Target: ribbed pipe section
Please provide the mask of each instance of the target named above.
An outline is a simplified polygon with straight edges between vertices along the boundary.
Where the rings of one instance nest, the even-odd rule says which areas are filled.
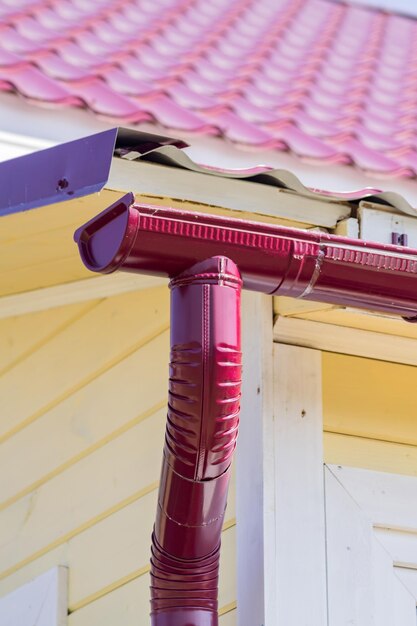
[[[171,281],[171,351],[167,424],[156,521],[152,538],[151,575],[151,617],[153,626],[218,626],[217,598],[220,542],[230,476],[230,467],[238,431],[241,384],[240,307],[241,280],[236,264],[224,257],[214,257],[195,265]]]

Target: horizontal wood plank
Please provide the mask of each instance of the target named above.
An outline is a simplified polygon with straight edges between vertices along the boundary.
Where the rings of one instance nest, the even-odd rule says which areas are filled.
[[[319,312],[322,313],[330,310],[334,308],[334,305],[305,300],[301,300],[296,298],[291,298],[283,296],[275,296],[273,299],[273,310],[276,315],[304,317],[311,313]]]
[[[411,339],[417,339],[417,327],[413,324],[407,323],[400,317],[381,314],[369,311],[350,308],[338,307],[328,307],[325,310],[323,304],[319,310],[319,303],[315,303],[318,305],[316,310],[304,312],[302,310],[297,317],[307,320],[322,323],[343,327],[362,330],[396,336],[408,337]]]
[[[236,608],[230,609],[229,605],[224,606],[226,607],[221,607],[219,622],[219,626],[237,626],[237,612]],[[233,603],[234,605],[237,603]]]
[[[19,361],[26,357],[37,348],[62,330],[69,324],[98,303],[94,300],[80,304],[73,304],[57,308],[53,312],[47,311],[42,311],[21,316],[14,316],[0,320],[0,376],[8,369],[12,367]],[[0,319],[2,317],[1,299],[0,301]]]
[[[0,510],[16,499],[35,489],[87,455],[146,418],[149,412],[164,408],[166,402],[169,349],[169,331],[166,331],[96,378],[1,444],[0,463]],[[13,466],[13,478],[11,481],[9,471]]]
[[[324,432],[324,461],[328,463],[386,472],[417,476],[417,446],[401,444],[332,432]]]
[[[405,568],[416,570],[416,579],[417,577],[417,528],[415,533],[407,532],[391,529],[375,528],[375,533],[378,540],[390,555],[393,561],[395,566]]]
[[[161,332],[168,324],[169,315],[168,302],[168,291],[164,287],[152,290],[124,295],[104,300],[27,358],[0,378],[0,395],[3,399],[2,416],[0,423],[0,441],[9,436],[47,411],[88,382]],[[22,381],[25,381],[25,393],[21,393]]]
[[[150,540],[153,523],[155,518],[157,491],[156,486],[153,491],[70,539],[65,543],[39,557],[0,581],[0,596],[5,595],[36,577],[45,571],[59,564],[64,564],[69,570],[69,604],[72,611],[92,602],[120,584],[137,576],[148,567],[150,552]],[[222,574],[222,587],[226,589],[230,584],[235,585],[235,479],[232,475],[227,506],[225,527],[222,538],[222,568],[227,567],[229,562],[233,568],[226,577]]]
[[[2,568],[0,579],[9,575],[79,534],[155,489],[159,478],[165,426],[165,409],[146,419],[122,435],[83,459],[55,478],[0,512],[0,561]],[[234,498],[232,494],[229,515],[234,516]]]
[[[80,461],[55,478],[2,511],[0,515],[0,549],[1,577],[5,576],[60,544],[117,510],[144,495],[143,490],[153,489],[159,478],[166,414],[165,409],[148,418],[124,434]]]
[[[69,543],[68,560],[70,570],[69,593],[69,611],[78,610],[100,597],[108,590],[117,587],[121,582],[146,573],[149,566],[150,550],[150,540],[155,517],[157,498],[156,490],[137,502],[114,514],[95,527],[76,537]],[[221,589],[226,598],[235,597],[235,558],[235,525],[228,526],[222,533],[221,566]],[[235,523],[228,512],[227,518],[231,525]]]
[[[324,430],[413,445],[417,444],[417,432],[415,420],[415,399],[413,391],[417,385],[417,367],[324,352],[322,356],[323,370],[323,394]]]
[[[330,324],[291,317],[278,316],[274,326],[274,338],[276,342],[313,348],[333,352],[354,355],[374,359],[411,365],[417,365],[417,340],[399,336],[381,334],[383,333],[337,326]]]
[[[156,194],[168,196],[178,199],[187,198],[196,206],[202,204],[236,210],[242,219],[246,218],[245,213],[266,215],[293,221],[327,227],[335,227],[339,220],[349,216],[351,212],[350,208],[344,203],[316,197],[300,197],[299,193],[275,186],[261,184],[250,181],[217,176],[213,178],[205,173],[196,172],[139,161],[128,161],[124,159],[113,159],[108,187],[113,189],[130,190],[136,193],[152,195]],[[257,219],[255,214],[251,219]]]
[[[375,527],[402,530],[410,532],[417,532],[417,479],[413,476],[408,476],[332,465],[328,467],[332,474],[356,502]]]
[[[3,249],[7,249],[0,262],[0,296],[6,296],[92,277],[82,264],[72,235],[77,227],[87,221],[121,197],[123,193],[105,190],[103,192],[82,198],[78,198],[65,202],[51,205],[2,217],[0,237],[0,243]]]
[[[77,281],[18,294],[11,296],[4,296],[0,298],[0,319],[24,315],[37,311],[42,311],[75,303],[90,301],[94,299],[112,297],[119,294],[151,288],[167,284],[166,280],[157,277],[125,273],[121,272],[113,274],[96,276],[92,275],[84,280]]]
[[[25,239],[28,243],[39,234],[48,233],[52,234],[62,228],[72,228],[82,224],[123,196],[122,192],[105,189],[101,192],[87,196],[45,206],[27,211],[20,212],[2,217],[2,227],[0,233],[0,243],[4,244]]]
[[[0,234],[0,243],[5,251],[0,262],[0,296],[4,297],[90,278],[91,274],[84,267],[79,257],[77,247],[73,241],[73,233],[78,227],[123,196],[126,190],[132,190],[132,180],[136,180],[138,168],[151,165],[134,163],[134,179],[125,180],[127,187],[122,187],[117,191],[106,188],[97,194],[2,217],[2,228]],[[275,209],[268,215],[253,214],[238,209],[232,210],[192,201],[185,201],[183,192],[176,198],[136,193],[136,202],[160,206],[176,207],[181,209],[275,223],[301,227],[305,225],[292,221],[296,217],[293,206],[287,218],[278,218]],[[157,186],[160,193],[161,171],[167,169],[160,166],[152,166],[157,170],[158,180]],[[285,194],[282,189],[292,206],[299,204],[298,199],[294,194]],[[129,162],[123,161],[122,168],[129,167]],[[178,170],[173,168],[174,179],[178,176]],[[328,203],[319,202],[318,204],[327,207]],[[243,183],[237,183],[240,189]],[[303,203],[301,207],[306,215]],[[337,215],[341,211],[337,207]],[[276,187],[273,192],[278,193]]]
[[[73,238],[74,228],[73,224],[69,224],[59,229],[39,233],[30,237],[30,239],[24,238],[3,243],[2,248],[4,255],[5,263],[0,264],[0,280],[2,285],[4,276],[5,275],[16,270],[30,266],[30,259],[36,264],[51,263],[51,259],[59,259],[73,256],[75,260],[78,253],[76,245]],[[28,247],[30,247],[30,258],[28,252]]]
[[[156,510],[157,487],[155,483],[154,488],[143,496],[100,520],[56,547],[41,554],[35,560],[31,560],[8,576],[0,580],[0,596],[7,594],[54,566],[62,564],[69,568],[69,583],[70,605],[72,609],[87,604],[105,593],[107,589],[116,587],[124,579],[129,579],[138,575],[138,570],[146,568],[149,560],[150,538]],[[224,528],[231,529],[235,526],[235,493],[236,489],[235,472],[233,467]],[[234,533],[225,532],[221,559],[235,563],[235,540]],[[231,578],[234,585],[235,574]],[[230,583],[224,581],[225,587]]]
[[[50,287],[56,285],[61,285],[85,279],[91,278],[91,273],[82,263],[79,258],[72,256],[54,259],[41,263],[36,263],[5,274],[1,278],[0,296],[5,297],[26,292]]]

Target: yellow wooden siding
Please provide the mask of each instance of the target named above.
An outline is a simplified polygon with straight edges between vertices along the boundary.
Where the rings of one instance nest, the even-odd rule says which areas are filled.
[[[146,624],[149,610],[148,572],[150,537],[154,516],[165,425],[169,335],[168,289],[157,288],[98,301],[64,307],[0,322],[0,346],[9,346],[2,355],[0,389],[4,404],[0,419],[0,595],[4,595],[54,565],[63,564],[69,567],[69,587],[70,625],[118,623]],[[235,515],[233,478],[223,538],[220,603],[223,608],[222,626],[235,624]]]
[[[407,323],[400,317],[378,314],[367,311],[349,309],[327,305],[322,305],[313,302],[301,301],[299,306],[303,305],[305,309],[304,311],[294,309],[297,313],[290,316],[293,317],[345,327],[365,330],[395,336],[405,337],[417,339],[417,326],[414,324]]]
[[[63,204],[53,204],[48,206],[3,217],[0,238],[3,253],[0,265],[0,295],[12,294],[77,280],[91,276],[78,258],[77,248],[73,240],[73,233],[77,227],[120,198],[123,193],[106,190],[101,193],[84,198],[73,199]]]
[[[25,360],[4,374],[0,379],[0,396],[3,400],[0,428],[0,441],[4,440],[61,402],[104,372],[166,329],[168,325],[168,296],[166,288],[160,288],[154,296],[154,290],[125,294],[116,298],[104,299],[60,333],[28,355]],[[22,394],[23,383],[26,392]]]
[[[415,391],[417,387],[417,367],[339,354],[322,352],[323,374],[324,448],[326,463],[348,465],[389,472],[417,475],[417,414],[415,398]]]
[[[18,361],[22,360],[48,340],[60,332],[88,310],[96,305],[96,300],[79,304],[56,308],[52,317],[49,311],[42,311],[18,317],[13,317],[0,320],[0,376],[8,370],[17,365]]]
[[[80,280],[92,278],[92,274],[84,266],[80,259],[77,247],[73,240],[73,232],[81,225],[122,197],[125,192],[106,189],[100,193],[11,215],[2,217],[2,228],[0,234],[0,244],[2,248],[2,258],[0,262],[0,296],[10,295]],[[181,199],[136,194],[137,203],[174,207],[198,212],[225,215],[230,217],[302,227],[308,226],[304,223],[294,222],[275,216],[254,214],[188,201]]]
[[[372,439],[334,433],[324,432],[324,446],[325,460],[327,464],[358,467],[366,469],[417,476],[417,446],[406,445]]]
[[[392,336],[405,337],[413,339],[417,339],[417,325],[404,322],[402,318],[397,316],[356,309],[299,299],[277,296],[273,298],[274,314],[278,316],[287,317],[354,329],[359,329],[382,334],[381,341],[384,334]]]

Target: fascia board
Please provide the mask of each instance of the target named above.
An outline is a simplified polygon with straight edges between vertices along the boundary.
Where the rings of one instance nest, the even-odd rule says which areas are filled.
[[[319,198],[305,197],[291,190],[240,178],[215,177],[199,172],[139,160],[133,161],[114,157],[106,188],[124,193],[128,191],[142,195],[153,196],[157,205],[159,198],[170,198],[176,202],[185,200],[200,206],[221,208],[254,215],[261,215],[271,218],[279,218],[302,225],[312,225],[327,228],[334,228],[339,221],[350,216],[351,207],[346,202],[333,202]]]
[[[307,188],[290,172],[260,166],[244,170],[227,170],[204,166],[194,162],[183,150],[187,145],[183,140],[120,128],[114,128],[109,130],[0,163],[0,215],[7,215],[95,194],[105,188],[122,191],[189,201],[199,204],[289,220],[297,223],[332,228],[341,220],[350,217],[358,203],[363,200],[376,201],[380,207],[387,205],[393,210],[415,216],[417,212],[398,194],[371,189],[348,193],[330,193]]]
[[[0,215],[7,215],[87,196],[105,189],[127,192],[194,203],[203,207],[214,207],[284,220],[306,225],[334,228],[338,222],[351,216],[353,208],[360,200],[373,199],[409,214],[415,214],[406,201],[397,194],[381,193],[373,189],[365,189],[351,193],[330,193],[308,189],[292,173],[261,166],[244,170],[225,170],[196,164],[182,149],[188,145],[182,140],[121,128],[114,128],[109,130],[0,163]]]
[[[288,220],[298,223],[332,228],[340,220],[350,216],[350,206],[346,202],[299,194],[296,190],[282,188],[274,184],[265,184],[248,176],[248,172],[212,172],[208,169],[193,163],[181,150],[187,145],[180,140],[123,129],[115,128],[70,142],[58,145],[0,163],[0,217],[96,194],[105,189],[149,195],[189,201],[198,204]],[[154,152],[166,159],[166,154],[171,155],[168,163],[140,160],[145,155]]]

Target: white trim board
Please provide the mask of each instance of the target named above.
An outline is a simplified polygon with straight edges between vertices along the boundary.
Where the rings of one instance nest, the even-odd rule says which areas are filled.
[[[360,238],[364,240],[386,244],[392,244],[392,234],[395,233],[407,235],[407,246],[413,248],[417,248],[417,218],[385,210],[379,210],[379,205],[364,201],[360,203],[358,212],[360,231]]]
[[[236,478],[237,542],[237,623],[241,626],[275,626],[275,564],[273,543],[275,535],[274,489],[270,469],[273,464],[273,418],[272,395],[273,378],[272,355],[273,350],[272,331],[273,320],[272,299],[262,294],[242,292],[242,333],[243,371],[242,398],[238,444],[236,452]]]
[[[319,351],[284,345],[272,345],[272,300],[266,296],[250,293],[243,295],[243,347],[245,356],[240,433],[237,451],[237,506],[238,586],[237,609],[239,626],[316,625],[327,626],[326,568],[323,472],[321,378],[321,359]]]
[[[150,276],[129,274],[124,272],[104,276],[99,276],[46,288],[0,298],[0,319],[11,317],[81,302],[118,295],[124,293],[152,288],[167,284],[168,280]]]
[[[371,331],[338,326],[321,322],[279,316],[274,325],[274,341],[285,344],[296,345],[327,351],[410,365],[417,365],[417,340],[409,338],[397,336]]]
[[[321,356],[319,352],[301,347],[274,345],[274,458],[264,479],[273,481],[275,496],[275,560],[277,617],[271,624],[327,626],[326,551],[323,469]]]
[[[390,529],[417,534],[417,477],[391,473],[344,466],[328,465],[328,469],[354,500],[373,525],[378,528]]]
[[[0,626],[67,626],[67,568],[59,566],[48,571],[0,599]]]
[[[399,579],[391,556],[379,541],[372,527],[372,522],[368,515],[356,501],[355,496],[345,484],[343,473],[346,468],[325,467],[327,561],[329,622],[331,626],[350,624],[357,626],[416,626],[416,598]],[[372,472],[362,471],[362,481],[366,482]]]
[[[341,466],[330,465],[325,467],[326,485],[326,499],[329,558],[340,564],[347,549],[338,556],[330,551],[334,543],[331,534],[335,532],[341,537],[341,533],[347,519],[346,506],[350,507],[350,536],[354,537],[353,527],[362,529],[358,535],[356,531],[356,547],[349,542],[349,566],[358,569],[353,575],[359,580],[366,572],[359,560],[365,558],[365,552],[371,550],[374,561],[373,565],[368,561],[368,566],[372,567],[373,575],[378,582],[385,576],[385,589],[379,588],[379,593],[375,600],[383,598],[382,613],[389,615],[387,609],[401,597],[403,601],[398,611],[405,611],[404,617],[400,612],[387,621],[388,626],[414,626],[416,618],[417,588],[417,477]],[[361,551],[357,542],[363,541],[366,536],[367,548]],[[337,513],[336,520],[332,527],[331,516],[336,507]],[[336,500],[344,501],[344,511],[337,505]],[[402,582],[403,590],[399,588],[396,579]],[[340,607],[344,600],[340,598],[336,605]],[[394,573],[395,580],[389,574],[389,569]],[[349,597],[345,596],[345,604],[349,603]],[[386,623],[382,621],[375,625],[382,626]],[[346,582],[346,571],[342,579]],[[335,499],[332,492],[338,494]],[[375,562],[376,554],[379,560]]]
[[[204,173],[141,161],[131,161],[127,159],[113,158],[109,179],[105,186],[109,190],[123,192],[130,191],[138,194],[187,200],[209,206],[214,206],[241,212],[248,212],[255,215],[252,219],[256,221],[256,214],[327,228],[334,228],[340,220],[350,217],[351,208],[342,202],[303,196],[296,192],[278,187],[240,179],[226,178],[219,176],[214,177]]]

